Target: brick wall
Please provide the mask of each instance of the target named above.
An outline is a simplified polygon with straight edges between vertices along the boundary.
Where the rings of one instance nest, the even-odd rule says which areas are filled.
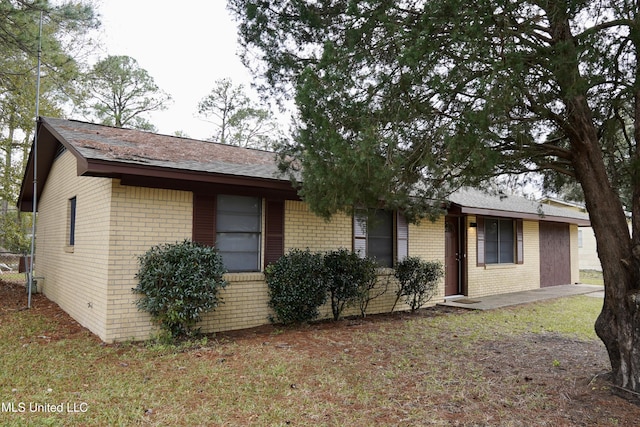
[[[163,243],[173,243],[192,238],[192,192],[123,186],[115,179],[112,191],[111,214],[111,231],[109,239],[109,269],[108,294],[109,302],[106,321],[106,341],[146,338],[153,329],[148,315],[137,310],[135,305],[136,295],[130,290],[137,285],[135,278],[138,268],[138,257],[146,252],[150,247]]]
[[[49,299],[55,302],[81,324],[91,330],[103,339],[107,337],[105,320],[108,307],[107,286],[108,278],[110,218],[111,180],[98,178],[78,178],[76,174],[76,161],[72,154],[65,152],[54,162],[49,177],[39,198],[38,205],[36,252],[36,261],[34,265],[34,275],[45,278],[37,281],[39,286]],[[68,246],[69,216],[69,201],[71,197],[76,197],[75,246]]]
[[[222,291],[220,295],[223,299],[224,303],[218,306],[213,313],[209,313],[198,326],[204,331],[214,332],[249,328],[269,323],[269,316],[271,312],[268,306],[268,291],[263,273],[227,273],[224,278],[229,282],[228,287]]]
[[[476,222],[475,216],[468,216],[467,221],[467,249],[468,271],[468,297],[474,297],[536,289],[540,287],[539,250],[538,221],[523,221],[524,264],[497,264],[478,267],[476,263],[477,253],[476,228],[470,226],[470,222]]]
[[[71,156],[58,160],[47,185],[59,191],[49,190],[43,205],[43,229],[56,236],[56,245],[46,233],[39,232],[39,237],[47,240],[38,256],[47,262],[38,263],[45,277],[45,292],[82,324],[108,342],[147,338],[155,329],[148,315],[137,310],[135,303],[136,296],[130,290],[136,286],[135,274],[138,268],[137,257],[154,245],[191,238],[192,227],[192,192],[121,186],[115,179],[75,177],[75,160]],[[247,328],[261,325],[269,322],[268,293],[263,273],[230,273],[225,276],[230,285],[221,293],[224,303],[199,324],[204,332],[211,332]],[[350,216],[337,215],[329,222],[312,214],[303,202],[287,201],[285,205],[285,250],[297,248],[321,251],[352,246],[352,220]],[[418,226],[409,225],[409,254],[427,259],[442,259],[444,244],[442,219],[434,224],[427,221]],[[388,312],[394,301],[397,284],[390,270],[382,270],[374,293],[386,288],[384,295],[370,302],[367,313]],[[66,230],[66,206],[68,198],[75,195],[78,201],[76,233],[74,252],[65,251],[62,244]],[[321,308],[322,317],[331,318],[330,303]],[[344,315],[359,314],[359,307],[351,307]],[[438,294],[443,295],[443,286],[439,286]],[[400,302],[396,309],[407,309]]]
[[[353,246],[352,235],[352,217],[342,214],[336,214],[330,221],[326,221],[312,213],[303,201],[285,201],[285,252],[293,248],[298,248],[303,249],[308,248],[313,251],[323,251],[341,248],[346,248],[351,250]]]
[[[417,225],[409,224],[409,256],[417,256],[427,261],[440,261],[444,267],[445,245],[445,235],[444,230],[445,218],[441,217],[434,222],[424,219]],[[444,300],[444,278],[438,286],[438,290],[431,303]]]
[[[154,245],[191,238],[192,229],[192,192],[121,186],[118,180],[76,176],[76,159],[69,153],[65,153],[54,163],[39,203],[35,275],[45,277],[39,283],[47,296],[105,341],[147,338],[154,328],[148,315],[138,311],[135,305],[136,296],[130,290],[136,286],[135,275],[138,269],[138,257]],[[470,216],[466,222],[469,296],[473,297],[535,288],[539,287],[539,255],[538,222],[524,221],[524,265],[475,267],[476,251],[475,229],[469,226],[476,218]],[[267,323],[269,315],[267,287],[262,273],[227,273],[228,287],[222,292],[223,303],[200,324],[204,332],[249,328]],[[285,201],[285,251],[294,248],[322,251],[341,248],[352,249],[352,217],[338,213],[330,222],[315,216],[302,201]],[[444,262],[444,217],[433,223],[427,220],[409,227],[408,255]],[[369,304],[368,313],[388,312],[395,299],[396,282],[391,276],[392,270],[383,270],[379,278],[379,289],[386,288],[386,293]],[[69,200],[76,196],[77,203],[75,244],[72,248],[65,243],[68,236]],[[577,227],[571,226],[572,278],[577,275]],[[445,285],[442,280],[431,304],[443,299]],[[331,317],[331,309],[329,303],[320,310],[324,317]],[[358,307],[352,307],[346,314],[358,314]],[[408,308],[401,303],[397,309]]]

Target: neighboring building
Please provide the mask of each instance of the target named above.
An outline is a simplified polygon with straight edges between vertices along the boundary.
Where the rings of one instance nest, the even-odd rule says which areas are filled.
[[[446,276],[433,301],[459,295],[474,297],[578,282],[578,225],[589,225],[586,214],[539,204],[521,198],[489,196],[478,191],[461,191],[452,196],[448,214],[433,222],[424,219],[419,225],[407,224],[401,212],[379,211],[380,220],[366,228],[358,218],[338,214],[328,222],[312,213],[286,178],[278,176],[275,155],[269,152],[54,118],[41,118],[38,125],[38,212],[35,275],[41,277],[38,289],[104,341],[147,338],[154,329],[147,314],[137,310],[133,292],[139,257],[153,245],[187,239],[218,246],[229,272],[226,277],[230,284],[223,292],[224,304],[202,321],[202,331],[209,332],[246,328],[268,323],[269,314],[267,288],[263,275],[264,267],[292,248],[319,250],[350,248],[376,257],[389,267],[406,255],[444,262]],[[31,152],[18,203],[21,211],[32,211],[34,158]],[[392,289],[369,306],[370,313],[389,311],[394,301]],[[330,307],[323,312],[330,316]],[[381,285],[387,280],[381,275]]]

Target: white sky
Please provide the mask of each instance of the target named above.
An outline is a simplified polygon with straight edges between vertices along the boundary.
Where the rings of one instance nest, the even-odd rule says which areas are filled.
[[[236,26],[226,8],[226,0],[182,0],[174,2],[164,2],[156,0],[98,0],[97,6],[102,24],[101,37],[104,50],[100,58],[110,55],[127,55],[137,60],[140,66],[152,76],[159,87],[172,96],[173,101],[167,110],[148,115],[151,121],[162,134],[172,134],[176,131],[182,131],[192,138],[205,139],[214,133],[213,125],[195,117],[198,102],[211,91],[216,80],[227,77],[231,78],[234,84],[244,84],[246,91],[250,92],[251,75],[241,63],[237,54],[238,50]]]

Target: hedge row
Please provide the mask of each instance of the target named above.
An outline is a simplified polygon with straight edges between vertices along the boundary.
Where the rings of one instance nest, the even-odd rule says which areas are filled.
[[[294,249],[266,268],[265,274],[269,292],[269,306],[275,311],[271,321],[286,324],[309,322],[320,316],[319,308],[330,299],[334,321],[338,320],[346,307],[358,305],[362,316],[366,316],[366,310],[370,301],[384,293],[386,288],[374,293],[377,278],[376,271],[377,265],[373,259],[360,257],[355,253],[345,249],[341,249],[322,253],[305,250]],[[397,264],[394,274],[399,283],[392,311],[402,297],[414,312],[431,299],[443,274],[442,265],[438,262],[427,262],[415,257],[408,257]]]
[[[294,249],[266,268],[265,275],[269,291],[269,305],[275,314],[270,321],[287,324],[308,322],[319,317],[319,309],[329,298],[334,319],[338,321],[346,307],[357,305],[363,318],[370,301],[386,292],[386,287],[376,289],[377,265],[374,259],[360,257],[355,253],[345,249],[322,252]],[[140,269],[136,277],[139,283],[133,292],[142,296],[135,303],[140,310],[148,312],[157,323],[174,337],[192,334],[194,327],[204,313],[212,310],[222,302],[218,292],[228,284],[223,278],[225,271],[221,257],[216,249],[185,240],[179,243],[154,246],[139,258]],[[412,310],[417,310],[433,296],[438,282],[443,275],[442,265],[438,262],[427,262],[415,257],[408,257],[397,264],[394,274],[399,283],[392,311],[402,297]]]

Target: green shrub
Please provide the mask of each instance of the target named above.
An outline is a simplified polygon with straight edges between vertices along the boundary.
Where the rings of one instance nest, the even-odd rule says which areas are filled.
[[[201,318],[203,314],[214,309],[221,301],[219,290],[227,285],[223,277],[225,270],[221,257],[215,248],[185,240],[181,243],[156,245],[139,257],[140,268],[135,277],[139,280],[137,287],[132,289],[134,293],[143,294],[136,304],[139,310],[148,312],[159,325],[174,337],[191,334],[194,326]]]
[[[384,273],[384,275],[379,275],[376,270],[378,266],[374,259],[368,257],[363,259],[364,263],[364,268],[371,273],[370,279],[361,283],[359,289],[358,301],[361,317],[366,317],[369,302],[385,294],[389,287],[393,273]],[[385,271],[389,271],[386,268]]]
[[[394,276],[398,279],[400,285],[396,293],[396,299],[392,308],[392,312],[399,299],[404,297],[406,302],[410,307],[412,312],[418,309],[432,298],[435,292],[438,282],[444,276],[444,271],[441,263],[436,261],[424,261],[417,257],[407,257],[396,265]]]
[[[343,248],[338,250],[330,251],[324,254],[324,263],[326,270],[327,277],[326,281],[334,320],[338,320],[346,306],[358,302],[360,297],[365,295],[375,284],[375,264],[371,259],[361,258],[355,253]]]
[[[318,253],[313,253],[308,250],[293,249],[268,266],[265,271],[265,276],[269,291],[269,305],[273,310],[276,316],[270,320],[286,324],[301,323],[311,321],[319,316],[319,307],[326,302],[327,295],[326,288],[326,274],[322,255]]]

